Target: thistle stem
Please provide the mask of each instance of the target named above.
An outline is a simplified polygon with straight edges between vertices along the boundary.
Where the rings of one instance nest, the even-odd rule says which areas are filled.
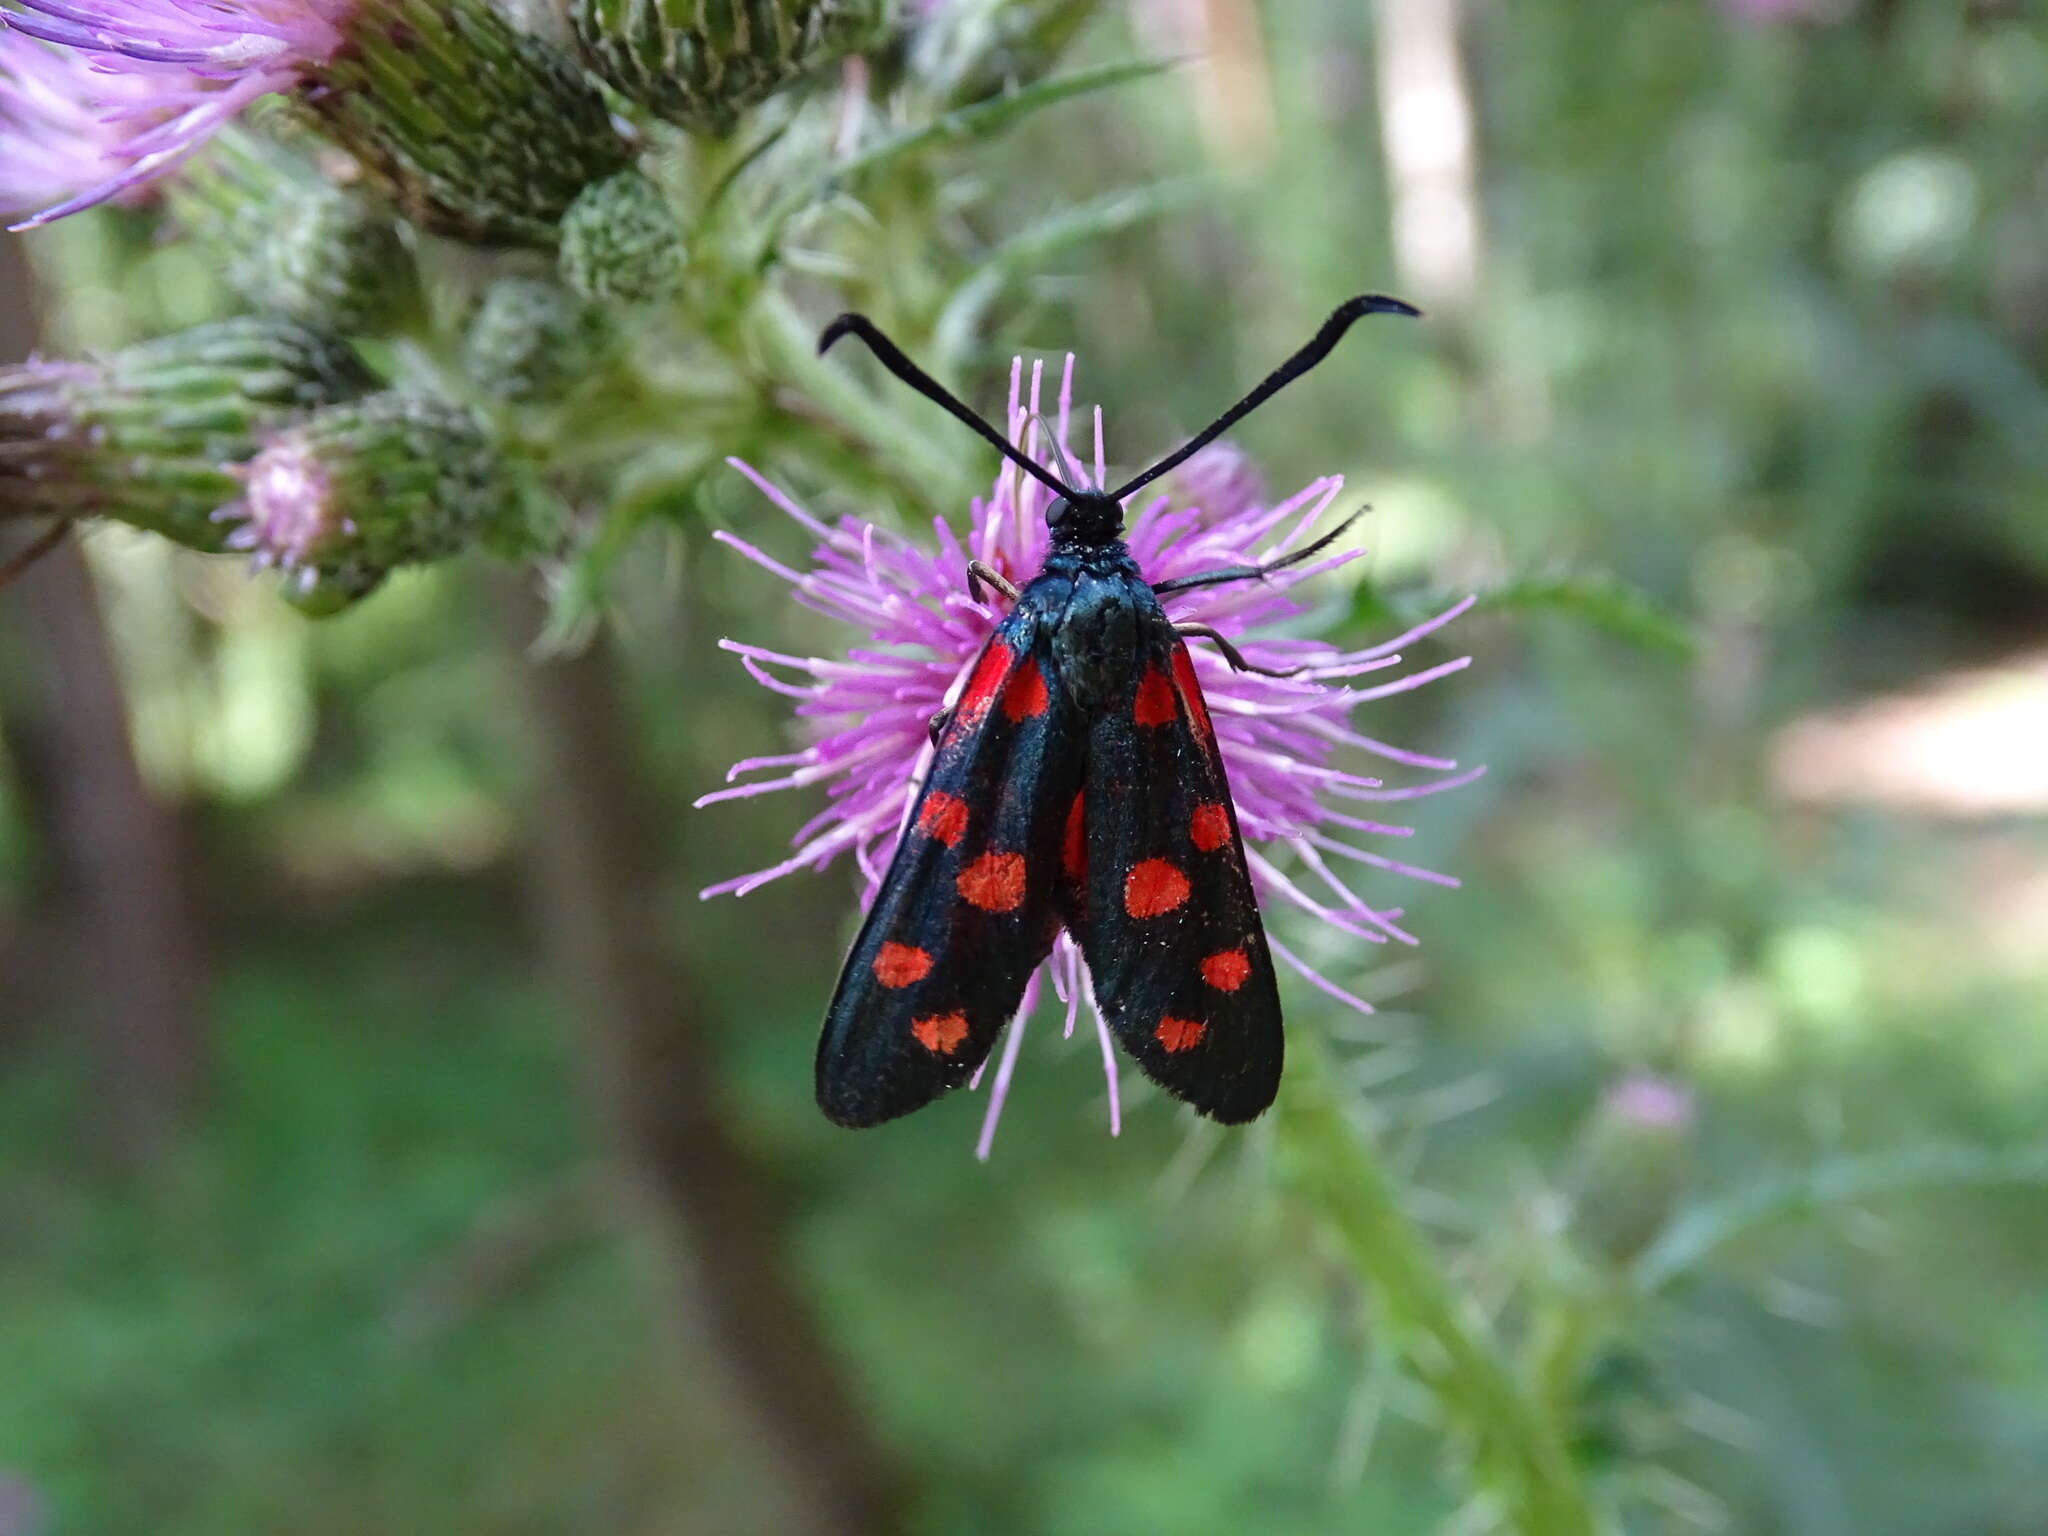
[[[1309,1043],[1290,1049],[1289,1073],[1280,1103],[1279,1133],[1289,1181],[1324,1217],[1361,1280],[1368,1286],[1395,1348],[1474,1447],[1476,1477],[1499,1501],[1503,1525],[1523,1536],[1591,1536],[1600,1526],[1561,1432],[1507,1363],[1499,1343],[1460,1296],[1399,1200],[1397,1189],[1368,1136],[1344,1113],[1323,1051]]]

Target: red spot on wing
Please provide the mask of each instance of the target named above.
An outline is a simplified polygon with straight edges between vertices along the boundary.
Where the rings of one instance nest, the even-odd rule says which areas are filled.
[[[1036,661],[1027,659],[1012,676],[1003,693],[1002,708],[1005,717],[1014,723],[1045,713],[1049,704],[1047,685]]]
[[[1174,691],[1164,674],[1155,668],[1148,668],[1137,689],[1133,709],[1133,718],[1140,727],[1157,727],[1171,724],[1176,714]]]
[[[1193,843],[1199,851],[1210,852],[1222,847],[1230,838],[1230,820],[1225,806],[1218,802],[1198,806],[1191,817],[1190,832]]]
[[[1175,865],[1163,859],[1148,859],[1134,866],[1126,879],[1124,897],[1126,911],[1134,918],[1150,918],[1170,912],[1182,905],[1190,895],[1190,883]]]
[[[1178,1018],[1169,1015],[1162,1017],[1154,1032],[1155,1037],[1168,1053],[1177,1054],[1188,1050],[1199,1044],[1206,1033],[1206,1023]]]
[[[969,808],[964,800],[943,791],[933,790],[926,797],[920,810],[917,823],[918,828],[949,847],[956,845],[965,831],[969,821]]]
[[[924,978],[934,966],[932,956],[924,949],[891,941],[881,945],[872,964],[873,973],[883,986],[894,989],[907,987]]]
[[[957,1050],[968,1034],[969,1028],[967,1018],[960,1011],[946,1014],[913,1019],[911,1031],[915,1039],[928,1050],[939,1055],[951,1055]]]
[[[1013,661],[1012,652],[1000,638],[992,638],[983,653],[959,702],[957,719],[972,723],[986,715]]]
[[[1021,905],[1024,898],[1026,882],[1025,860],[1021,854],[1008,852],[988,852],[969,864],[958,876],[956,886],[961,896],[975,906],[991,912],[1009,912]]]
[[[1240,949],[1232,949],[1212,954],[1202,961],[1200,968],[1203,979],[1209,986],[1225,992],[1236,992],[1250,976],[1252,968],[1246,953]]]
[[[1191,658],[1185,644],[1177,644],[1172,660],[1174,684],[1189,717],[1194,723],[1200,736],[1206,741],[1213,741],[1213,729]]]
[[[1086,868],[1086,853],[1084,815],[1084,795],[1077,794],[1067,816],[1063,838],[1061,862],[1064,873],[1075,882],[1085,882]]]

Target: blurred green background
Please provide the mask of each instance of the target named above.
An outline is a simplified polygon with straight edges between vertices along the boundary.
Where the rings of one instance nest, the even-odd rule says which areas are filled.
[[[2048,1529],[2048,824],[2048,28],[2023,0],[1138,0],[1103,10],[1073,62],[1205,53],[1209,62],[1054,109],[966,165],[1010,224],[970,231],[985,248],[1124,185],[1201,176],[1173,210],[1085,245],[1016,251],[966,355],[976,401],[994,404],[1008,353],[1079,351],[1081,396],[1108,402],[1113,451],[1136,460],[1208,417],[1355,290],[1404,293],[1429,320],[1368,331],[1239,436],[1280,490],[1336,470],[1372,505],[1362,580],[1329,591],[1333,634],[1383,636],[1434,593],[1489,594],[1432,655],[1475,654],[1470,672],[1360,717],[1378,736],[1492,768],[1476,786],[1416,806],[1414,854],[1465,887],[1368,886],[1426,940],[1411,957],[1315,952],[1383,1009],[1365,1030],[1297,987],[1291,1027],[1324,1038],[1463,1298],[1532,1358],[1561,1330],[1585,1346],[1553,1406],[1617,1530],[1845,1536],[2030,1536]],[[1394,1366],[1373,1296],[1275,1171],[1271,1127],[1224,1134],[1130,1083],[1123,1137],[1109,1140],[1093,1041],[1034,1040],[989,1164],[972,1159],[978,1096],[851,1137],[811,1107],[809,1054],[854,911],[844,868],[701,905],[699,887],[772,861],[810,806],[781,797],[692,812],[734,758],[785,748],[787,714],[712,647],[726,633],[799,652],[845,642],[707,537],[730,525],[794,560],[802,547],[735,477],[718,477],[624,563],[608,642],[572,661],[535,664],[536,607],[477,565],[411,575],[337,621],[310,625],[238,571],[114,532],[85,541],[103,629],[78,565],[42,565],[0,603],[0,1533],[624,1533],[808,1530],[791,1489],[871,1478],[913,1532],[1483,1532],[1492,1511],[1469,1498],[1431,1397]],[[188,254],[113,258],[114,236],[80,225],[38,235],[46,340],[93,345],[201,317]],[[654,986],[691,1042],[634,1056],[602,998],[611,984]],[[669,949],[619,973],[604,940],[643,927]],[[814,506],[880,511],[818,483]]]

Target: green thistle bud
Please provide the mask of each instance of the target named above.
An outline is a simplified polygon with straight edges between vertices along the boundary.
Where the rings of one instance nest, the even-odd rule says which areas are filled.
[[[1692,1092],[1680,1082],[1638,1071],[1609,1086],[1583,1137],[1575,1160],[1577,1192],[1572,1232],[1586,1250],[1616,1264],[1624,1264],[1642,1251],[1671,1217],[1689,1179],[1697,1107]]]
[[[229,286],[252,308],[335,334],[377,329],[407,307],[415,292],[413,268],[396,223],[387,210],[360,193],[334,185],[305,160],[284,147],[251,134],[230,130],[219,135],[206,153],[171,184],[171,203],[180,223],[209,251]]]
[[[287,595],[311,613],[334,613],[371,591],[396,567],[445,559],[479,542],[508,555],[531,553],[535,541],[524,488],[508,470],[475,413],[445,402],[393,392],[329,407],[278,433],[239,472],[242,499],[222,509],[223,520],[238,522],[226,545],[251,552],[256,566],[276,566],[288,573]]]
[[[571,21],[594,71],[631,100],[684,127],[717,133],[728,132],[740,112],[778,91],[804,73],[868,45],[882,33],[892,9],[890,0],[568,0]]]
[[[493,285],[484,296],[463,340],[465,373],[480,390],[500,400],[518,402],[554,400],[567,393],[596,364],[611,336],[604,313],[555,282],[528,278],[507,278]]]
[[[561,225],[560,264],[563,277],[575,291],[595,301],[644,302],[671,292],[681,278],[684,256],[677,217],[658,185],[639,172],[628,171],[588,187],[569,210]]]
[[[298,98],[323,127],[355,156],[414,222],[436,232],[475,241],[550,245],[558,220],[584,186],[626,166],[629,152],[600,94],[564,53],[514,25],[483,0],[364,0],[346,27],[345,43]]]
[[[204,551],[224,548],[225,531],[208,515],[240,493],[238,484],[223,467],[256,451],[261,435],[321,405],[351,399],[375,383],[348,347],[286,321],[246,318],[209,324],[88,362],[33,361],[0,369],[0,517],[99,517],[128,523]]]

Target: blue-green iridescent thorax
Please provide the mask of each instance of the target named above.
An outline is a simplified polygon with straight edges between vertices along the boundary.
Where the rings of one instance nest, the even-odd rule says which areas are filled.
[[[1023,591],[1019,606],[1032,614],[1047,633],[1051,652],[1046,675],[1078,705],[1092,712],[1108,707],[1138,673],[1147,650],[1145,633],[1166,627],[1166,620],[1122,538],[1123,510],[1117,499],[1098,492],[1054,500],[1045,513],[1052,544],[1039,575]]]

